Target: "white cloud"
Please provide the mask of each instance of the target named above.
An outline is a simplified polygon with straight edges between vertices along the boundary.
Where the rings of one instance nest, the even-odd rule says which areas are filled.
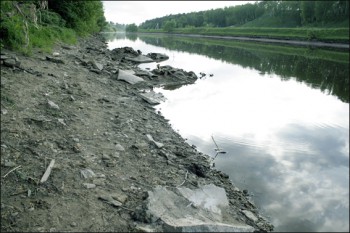
[[[134,23],[138,25],[147,20],[172,14],[195,12],[200,11],[213,9],[220,8],[237,5],[241,5],[249,3],[253,3],[256,1],[103,1],[105,16],[107,21],[111,21],[115,23],[126,24],[130,24]]]

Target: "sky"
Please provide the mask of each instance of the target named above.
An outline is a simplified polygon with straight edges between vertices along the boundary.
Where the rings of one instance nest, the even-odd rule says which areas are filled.
[[[130,24],[134,23],[139,26],[142,23],[148,20],[172,14],[195,12],[200,11],[226,7],[245,4],[249,3],[253,3],[256,1],[102,1],[103,3],[105,15],[107,22],[111,21],[115,23],[124,24]]]

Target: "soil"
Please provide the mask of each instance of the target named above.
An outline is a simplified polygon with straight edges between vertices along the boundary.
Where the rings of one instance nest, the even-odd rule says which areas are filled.
[[[214,184],[225,189],[229,202],[230,213],[240,222],[253,226],[258,231],[272,231],[273,227],[259,212],[255,205],[251,202],[247,190],[242,191],[233,185],[227,175],[210,166],[210,156],[199,152],[172,129],[168,121],[139,95],[155,86],[193,83],[195,79],[192,72],[163,67],[166,71],[160,73],[161,67],[153,71],[154,75],[139,74],[146,81],[132,85],[116,78],[119,69],[130,70],[140,73],[137,63],[124,58],[136,56],[142,52],[128,47],[110,51],[102,37],[95,35],[81,40],[74,46],[57,44],[52,55],[36,51],[29,57],[10,50],[2,49],[1,54],[1,232],[27,231],[44,232],[82,231],[87,232],[121,232],[147,231],[144,226],[155,226],[163,223],[159,222],[148,223],[141,213],[149,191],[158,185],[173,187],[181,186],[193,189],[206,184]],[[242,212],[246,210],[252,212],[259,220],[253,220]],[[47,180],[41,180],[46,170],[48,175]],[[179,71],[181,76],[174,75]],[[53,168],[49,169],[54,161]]]

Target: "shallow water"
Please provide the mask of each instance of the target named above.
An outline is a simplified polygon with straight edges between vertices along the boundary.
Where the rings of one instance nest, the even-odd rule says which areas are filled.
[[[275,227],[275,231],[349,231],[349,64],[344,53],[337,53],[306,48],[294,48],[297,52],[289,51],[289,47],[271,47],[267,44],[228,42],[224,40],[203,40],[187,38],[143,36],[139,37],[127,37],[118,35],[110,37],[109,48],[129,46],[146,54],[150,52],[166,53],[171,59],[160,63],[189,71],[193,71],[199,76],[200,72],[207,73],[206,77],[197,80],[195,84],[180,87],[175,89],[157,88],[155,90],[164,94],[167,100],[156,107],[170,122],[177,131],[200,151],[214,157],[216,153],[214,140],[226,154],[218,154],[214,161],[216,168],[228,174],[235,185],[241,189],[247,189],[263,215],[268,217]],[[141,68],[155,68],[156,63],[140,64]]]

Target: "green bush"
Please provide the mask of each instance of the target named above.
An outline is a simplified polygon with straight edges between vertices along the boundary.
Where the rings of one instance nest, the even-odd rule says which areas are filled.
[[[45,10],[44,10],[40,12],[41,19],[41,23],[44,25],[55,25],[57,26],[64,27],[66,23],[64,19],[57,13]]]

